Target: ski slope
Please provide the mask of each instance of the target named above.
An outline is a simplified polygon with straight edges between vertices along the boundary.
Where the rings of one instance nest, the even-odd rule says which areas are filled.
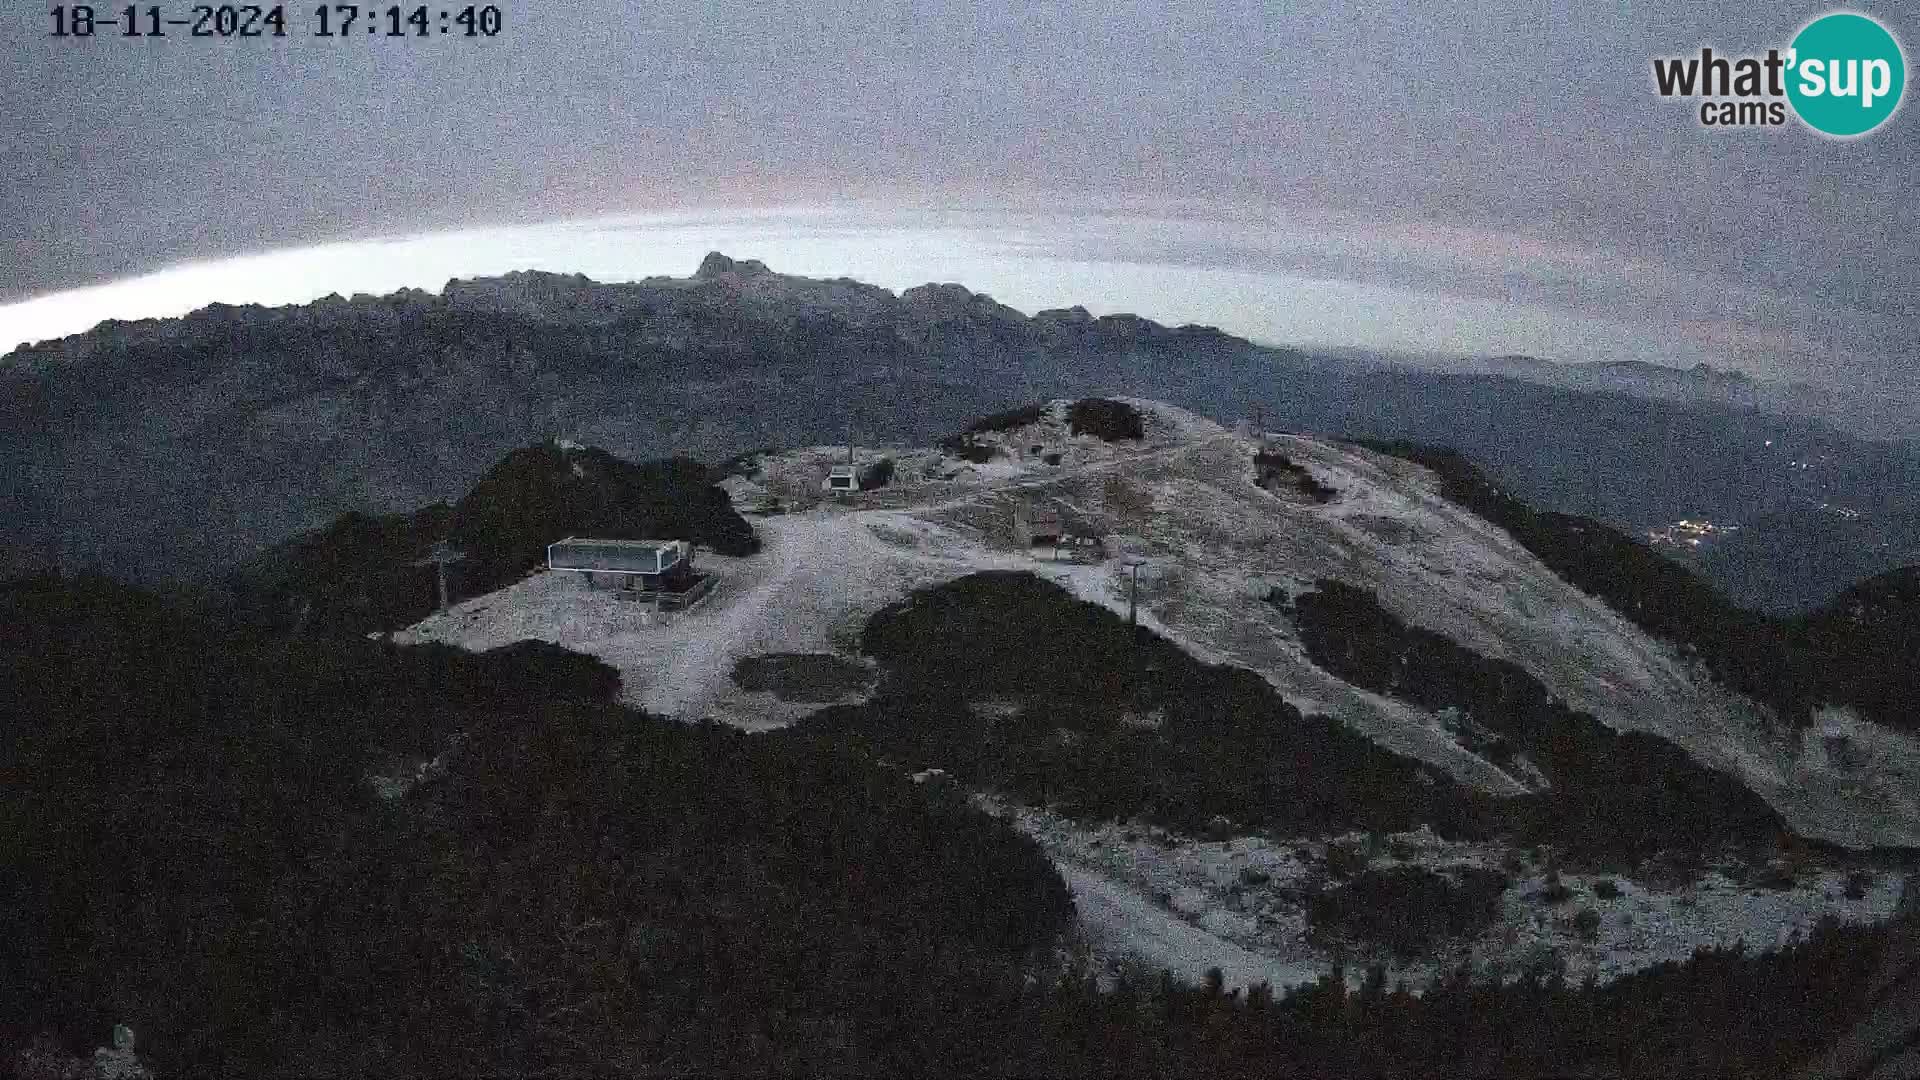
[[[1297,593],[1326,577],[1369,589],[1402,619],[1524,668],[1564,701],[1618,729],[1647,731],[1671,740],[1705,763],[1739,775],[1804,834],[1851,846],[1920,844],[1920,741],[1891,731],[1855,741],[1870,760],[1843,775],[1810,740],[1786,731],[1754,704],[1701,678],[1674,650],[1554,575],[1504,532],[1442,498],[1431,472],[1348,445],[1283,435],[1270,442],[1339,493],[1330,504],[1256,486],[1252,457],[1260,441],[1163,404],[1135,401],[1147,420],[1146,439],[1117,445],[1069,434],[1055,414],[1023,429],[980,436],[1007,449],[989,468],[945,462],[932,450],[891,450],[901,467],[890,488],[836,502],[807,497],[812,478],[838,451],[815,447],[761,460],[757,485],[779,492],[793,512],[754,519],[765,549],[745,559],[701,554],[700,566],[721,576],[705,603],[664,623],[569,574],[543,573],[433,616],[397,636],[402,641],[444,641],[477,650],[535,637],[597,656],[621,671],[629,703],[664,715],[713,718],[754,730],[790,723],[814,707],[742,690],[731,679],[737,660],[770,653],[831,653],[858,660],[857,634],[869,616],[918,589],[984,570],[1026,570],[1123,615],[1136,562],[1141,622],[1203,660],[1253,669],[1296,708],[1336,716],[1380,743],[1491,792],[1517,794],[1528,782],[1467,751],[1429,712],[1351,686],[1310,663],[1281,610],[1261,600],[1272,588]],[[1109,543],[1106,563],[1082,566],[1035,559],[1013,535],[1019,507],[1053,505],[1097,526]]]

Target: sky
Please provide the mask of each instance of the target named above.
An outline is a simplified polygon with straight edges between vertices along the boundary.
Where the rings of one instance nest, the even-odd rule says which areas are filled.
[[[762,257],[779,270],[848,274],[891,286],[956,279],[1016,305],[1111,301],[1160,318],[1209,311],[1227,328],[1267,338],[1439,351],[1537,351],[1575,359],[1629,357],[1865,384],[1911,382],[1920,312],[1920,122],[1910,101],[1883,129],[1856,141],[1828,140],[1804,127],[1704,130],[1689,105],[1653,94],[1649,59],[1713,48],[1743,55],[1782,45],[1822,7],[1621,2],[1435,4],[1247,3],[887,4],[505,3],[497,38],[312,37],[312,5],[288,7],[291,37],[279,40],[52,38],[46,4],[0,9],[0,123],[11,167],[0,200],[0,348],[97,318],[154,313],[170,305],[368,290],[513,268],[512,257],[613,277],[692,270],[681,246]],[[1890,4],[1860,5],[1911,44],[1920,25]],[[632,244],[624,253],[554,245],[611,236]]]

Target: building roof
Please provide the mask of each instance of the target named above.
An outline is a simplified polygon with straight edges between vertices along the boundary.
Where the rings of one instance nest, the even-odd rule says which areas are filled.
[[[599,546],[620,549],[655,549],[670,548],[687,542],[680,540],[642,540],[583,538],[570,536],[554,543],[572,546]]]
[[[602,572],[659,573],[688,560],[691,554],[691,544],[682,540],[617,540],[569,537],[549,545],[548,564],[550,568]]]

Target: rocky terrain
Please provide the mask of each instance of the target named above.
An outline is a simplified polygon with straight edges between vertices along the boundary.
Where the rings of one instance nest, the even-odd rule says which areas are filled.
[[[1464,473],[1351,443],[1223,426],[1154,400],[1049,400],[985,416],[933,445],[830,446],[634,464],[574,442],[542,442],[510,452],[455,503],[382,518],[346,518],[278,546],[230,583],[242,604],[52,574],[5,582],[0,724],[0,842],[25,887],[0,891],[0,959],[29,990],[5,1002],[0,1057],[18,1071],[73,1073],[113,1022],[140,1029],[142,1052],[94,1062],[171,1075],[311,1075],[320,1062],[379,1075],[664,1069],[888,1071],[935,1054],[969,1072],[1169,1075],[1195,1062],[1289,1061],[1294,1075],[1399,1074],[1464,1050],[1521,1075],[1631,1059],[1628,1075],[1777,1074],[1866,1013],[1889,915],[1912,896],[1912,725],[1878,723],[1898,697],[1790,715],[1728,687],[1673,610],[1633,599],[1712,594],[1630,540],[1504,502]],[[538,562],[543,542],[583,531],[690,540],[719,585],[693,609],[668,613]],[[1836,654],[1881,664],[1912,622],[1912,582],[1898,574],[1862,585],[1804,629]],[[450,538],[485,565],[438,615],[421,553]],[[867,490],[823,491],[829,468],[851,460]],[[1053,545],[1053,529],[1099,545]]]
[[[1687,518],[1743,527],[1721,551],[1679,552],[1744,602],[1786,610],[1814,605],[1855,581],[1920,558],[1920,512],[1905,481],[1920,463],[1911,447],[1862,442],[1809,423],[1725,402],[1650,400],[1610,387],[1539,385],[1518,372],[1454,376],[1310,357],[1199,326],[1170,327],[1127,314],[1096,316],[1079,307],[1024,314],[957,284],[929,284],[896,293],[854,281],[802,279],[714,253],[693,276],[612,285],[545,271],[450,283],[441,291],[338,298],[285,308],[212,306],[179,319],[103,323],[87,333],[21,348],[0,359],[0,570],[90,566],[149,583],[216,577],[291,534],[328,523],[347,511],[380,516],[456,499],[511,448],[569,437],[635,462],[681,454],[712,462],[752,447],[842,442],[926,445],[983,415],[1044,397],[1125,391],[1231,420],[1262,409],[1273,429],[1442,443],[1466,451],[1540,507],[1589,515],[1639,535]],[[1811,541],[1824,553],[1811,568],[1797,554]]]
[[[693,277],[604,286],[581,277],[527,271],[496,279],[451,282],[438,296],[417,290],[279,308],[213,306],[181,319],[105,324],[85,335],[21,348],[0,361],[0,461],[5,550],[16,565],[101,563],[118,574],[146,579],[178,578],[228,566],[293,532],[318,525],[349,509],[386,514],[456,497],[508,449],[564,433],[633,461],[682,453],[714,461],[749,445],[809,443],[827,432],[930,439],[974,416],[1048,388],[1126,369],[1171,376],[1203,360],[1220,375],[1261,372],[1288,356],[1203,327],[1168,328],[1131,316],[1095,318],[1080,308],[1026,316],[955,284],[890,291],[848,280],[820,281],[782,275],[714,253]]]
[[[819,483],[847,447],[752,454],[729,465],[725,485],[739,507],[781,511],[752,518],[764,547],[752,556],[700,555],[722,583],[700,608],[662,620],[566,574],[542,573],[419,622],[396,639],[487,648],[530,637],[594,655],[621,672],[624,699],[654,712],[768,731],[805,720],[830,701],[856,709],[883,690],[869,638],[877,616],[935,587],[985,573],[1026,573],[1138,625],[1200,661],[1252,672],[1298,715],[1324,715],[1479,798],[1513,799],[1543,789],[1544,774],[1474,738],[1457,713],[1353,685],[1314,661],[1293,620],[1270,596],[1301,596],[1328,578],[1371,590],[1396,617],[1523,671],[1560,703],[1620,732],[1642,732],[1760,795],[1796,835],[1855,849],[1920,845],[1920,806],[1913,801],[1920,746],[1913,736],[1829,712],[1805,731],[1717,683],[1683,654],[1554,574],[1507,534],[1446,498],[1435,475],[1409,462],[1333,441],[1230,431],[1181,409],[1131,399],[1143,422],[1139,439],[1073,434],[1066,400],[974,426],[962,448],[852,448],[856,461],[893,460],[894,481],[872,492],[830,497]],[[1462,960],[1485,972],[1514,971],[1552,955],[1574,973],[1610,978],[1715,944],[1771,945],[1829,913],[1855,922],[1885,917],[1901,890],[1891,864],[1849,880],[1856,865],[1798,855],[1784,862],[1761,850],[1666,880],[1653,872],[1558,871],[1550,855],[1420,832],[1386,837],[1362,866],[1501,870],[1497,921],[1393,967],[1416,982]],[[1308,933],[1306,898],[1327,885],[1337,834],[1306,835],[1270,825],[1207,839],[1138,822],[1109,825],[1004,799],[994,805],[1042,843],[1082,899],[1081,918],[1117,959],[1132,954],[1195,976],[1216,965],[1245,982],[1308,982],[1327,969],[1329,942]],[[1106,538],[1106,560],[1061,563],[1026,548],[1018,523],[1034,507],[1051,509]],[[740,680],[743,662],[809,656],[845,674],[825,696]],[[1315,485],[1261,484],[1260,454],[1282,454]],[[966,702],[974,716],[1014,718],[1022,707],[984,692]],[[1846,763],[1832,757],[1829,728],[1850,724]],[[1535,900],[1549,873],[1577,902]],[[919,774],[954,761],[899,762]],[[1150,730],[1164,721],[1145,714],[1131,721]]]

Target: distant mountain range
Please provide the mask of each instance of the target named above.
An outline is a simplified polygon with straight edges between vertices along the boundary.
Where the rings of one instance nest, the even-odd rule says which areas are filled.
[[[1637,536],[1694,517],[1747,527],[1726,541],[1678,552],[1740,600],[1781,609],[1812,604],[1869,575],[1920,560],[1920,454],[1910,445],[1866,441],[1738,399],[1751,379],[1710,370],[1676,376],[1724,388],[1723,400],[1661,392],[1662,371],[1563,372],[1541,361],[1505,360],[1501,372],[1465,375],[1394,369],[1257,345],[1208,326],[1169,327],[1133,315],[1094,316],[1080,307],[1023,314],[958,284],[929,284],[897,293],[855,281],[798,278],[713,253],[691,278],[602,285],[579,275],[526,272],[450,284],[438,295],[417,290],[279,308],[212,306],[179,319],[104,323],[86,334],[18,349],[0,362],[0,571],[50,562],[99,567],[133,580],[204,579],[291,535],[347,512],[391,513],[458,498],[506,451],[557,436],[574,437],[632,461],[682,454],[712,461],[754,446],[853,442],[925,444],[977,416],[1037,399],[1111,392],[1158,398],[1227,420],[1261,410],[1272,428],[1453,445],[1534,504],[1598,518]],[[1817,566],[1795,565],[1810,544],[1828,554]],[[1608,386],[1560,385],[1576,376]]]
[[[1630,393],[1636,396],[1688,401],[1712,401],[1723,404],[1760,408],[1778,400],[1783,393],[1809,389],[1802,384],[1775,384],[1757,380],[1746,374],[1700,363],[1687,370],[1638,361],[1564,363],[1515,354],[1476,360],[1463,360],[1456,371],[1492,374],[1563,388]]]
[[[1911,395],[1867,386],[1818,385],[1812,382],[1762,378],[1702,362],[1685,369],[1636,360],[1601,362],[1563,362],[1521,355],[1505,355],[1492,357],[1441,358],[1423,357],[1411,360],[1415,367],[1449,373],[1498,375],[1527,382],[1564,389],[1623,394],[1653,400],[1721,405],[1819,421],[1853,436],[1884,440],[1912,439],[1920,435],[1920,418]],[[1363,351],[1353,351],[1349,355],[1367,357]]]

